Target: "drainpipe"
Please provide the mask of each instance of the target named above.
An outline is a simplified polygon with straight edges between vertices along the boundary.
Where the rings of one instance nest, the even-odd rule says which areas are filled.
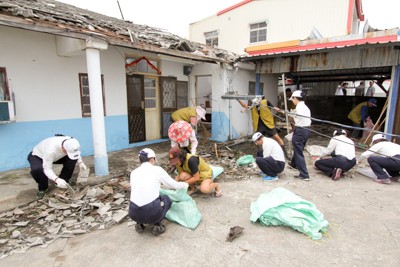
[[[91,40],[86,40],[86,52],[87,68],[89,84],[91,115],[94,155],[94,160],[95,176],[105,176],[109,174],[108,163],[108,158],[106,146],[105,127],[104,119],[103,100],[101,79],[100,56],[99,50],[107,49],[107,43]]]
[[[396,104],[398,99],[398,95],[400,79],[400,65],[397,65],[393,68],[392,72],[392,76],[391,74],[392,79],[390,92],[388,96],[389,98],[388,102],[387,117],[387,122],[385,126],[385,132],[388,133],[393,133],[394,122],[396,113],[396,108],[397,110]],[[392,140],[392,138],[389,139]]]

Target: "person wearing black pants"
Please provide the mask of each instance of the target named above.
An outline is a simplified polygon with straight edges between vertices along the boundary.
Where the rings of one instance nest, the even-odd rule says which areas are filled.
[[[59,135],[45,139],[35,146],[29,154],[27,160],[30,162],[31,174],[38,185],[38,191],[36,195],[39,199],[45,197],[48,187],[48,181],[51,180],[55,182],[59,188],[68,188],[68,183],[73,173],[76,163],[79,164],[80,169],[86,169],[86,165],[82,161],[80,149],[80,145],[77,139],[69,136]],[[52,168],[54,164],[63,164],[62,170],[59,176],[55,174]]]
[[[320,156],[314,164],[316,168],[322,171],[328,176],[332,178],[332,180],[336,181],[340,179],[342,172],[347,172],[356,165],[355,150],[354,142],[348,137],[346,131],[342,129],[336,129],[333,134],[333,137],[330,141],[325,153]],[[330,158],[323,158],[330,155]]]
[[[283,150],[275,140],[271,138],[264,137],[260,132],[256,132],[252,137],[252,139],[256,145],[261,146],[262,149],[257,151],[256,163],[261,170],[263,174],[266,174],[261,178],[265,181],[273,181],[278,179],[278,174],[284,170],[285,164],[285,159]]]
[[[37,156],[32,155],[32,151],[28,156],[28,160],[30,164],[31,171],[30,172],[31,175],[38,184],[39,191],[46,191],[48,187],[48,183],[49,179],[44,172],[43,167],[43,159]],[[77,160],[73,160],[66,156],[52,163],[54,164],[62,164],[63,166],[59,178],[65,180],[68,184],[74,170]]]
[[[289,100],[293,102],[296,107],[294,111],[289,114],[290,117],[294,119],[295,127],[292,138],[293,152],[293,156],[291,161],[289,165],[293,168],[299,170],[299,174],[294,177],[299,178],[305,181],[309,181],[310,179],[304,156],[303,151],[310,134],[311,117],[311,113],[309,109],[304,102],[302,93],[301,89],[293,92]],[[281,109],[275,108],[276,111],[284,113]]]
[[[155,166],[156,160],[156,156],[153,150],[148,148],[144,148],[139,153],[140,166],[131,172],[130,178],[131,191],[129,209],[129,217],[136,222],[135,228],[136,232],[141,233],[145,231],[146,225],[152,225],[152,234],[156,236],[165,232],[166,228],[162,223],[162,221],[165,217],[172,204],[172,202],[167,195],[160,195],[160,187],[162,183],[167,189],[183,189],[187,190],[189,184],[185,182],[178,182],[171,178],[165,170],[159,166]]]
[[[375,134],[372,139],[372,146],[366,151],[361,154],[360,162],[363,158],[368,158],[368,162],[372,170],[377,177],[378,178],[372,181],[383,184],[389,184],[393,181],[399,181],[400,177],[400,145],[387,140],[385,134]]]

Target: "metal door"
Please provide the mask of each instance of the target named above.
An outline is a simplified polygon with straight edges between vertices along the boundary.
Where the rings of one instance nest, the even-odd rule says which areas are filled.
[[[144,96],[144,77],[137,75],[127,75],[127,94],[128,116],[129,138],[129,143],[144,141],[146,140],[145,121]]]
[[[168,138],[168,129],[171,124],[171,115],[177,108],[177,79],[174,77],[161,77],[160,80],[161,103],[161,107],[162,129],[162,138]]]

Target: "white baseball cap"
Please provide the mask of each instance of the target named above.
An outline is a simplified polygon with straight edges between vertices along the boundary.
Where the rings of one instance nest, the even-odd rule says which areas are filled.
[[[253,142],[255,142],[261,137],[263,137],[263,135],[259,132],[257,132],[253,134],[252,138]]]
[[[142,149],[138,154],[139,156],[142,155],[147,156],[148,160],[150,158],[154,158],[156,157],[155,153],[152,149],[146,148]]]
[[[302,98],[302,92],[301,90],[297,90],[295,91],[294,91],[289,99],[289,100],[293,100],[294,97]]]
[[[69,158],[73,160],[77,160],[80,156],[81,152],[80,149],[80,145],[77,139],[73,138],[72,138],[64,141],[63,146]]]
[[[376,141],[377,140],[382,139],[386,139],[386,136],[383,134],[375,134],[372,138],[372,143]]]
[[[343,129],[337,128],[339,129],[334,130],[333,135],[334,136],[338,135],[342,135],[342,134],[346,135],[346,131]]]
[[[206,120],[205,113],[206,115],[206,110],[200,106],[196,106],[197,119],[200,120],[200,118],[204,120]]]

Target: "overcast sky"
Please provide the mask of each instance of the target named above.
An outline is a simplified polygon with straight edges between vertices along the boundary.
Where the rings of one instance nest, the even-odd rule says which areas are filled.
[[[210,16],[214,15],[218,12],[242,1],[239,0],[143,0],[118,0],[123,13],[124,19],[131,21],[136,24],[144,24],[150,26],[164,29],[169,32],[176,34],[182,37],[188,38],[189,24]],[[387,29],[400,27],[400,15],[398,15],[400,4],[400,0],[362,0],[364,14],[370,25],[375,28],[382,29]],[[106,15],[122,19],[117,0],[57,0],[59,1]]]

